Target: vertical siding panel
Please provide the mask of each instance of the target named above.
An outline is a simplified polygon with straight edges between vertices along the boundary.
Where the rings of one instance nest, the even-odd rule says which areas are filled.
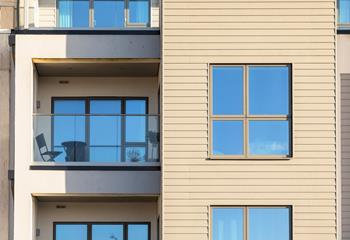
[[[56,1],[54,0],[37,0],[39,1],[39,5],[38,14],[39,14],[38,18],[38,22],[39,26],[37,27],[55,27],[56,25]]]
[[[341,138],[342,146],[341,144],[342,160],[341,166],[342,168],[342,220],[342,224],[343,240],[350,240],[350,149],[350,140],[349,136],[350,126],[350,75],[341,75],[341,87],[342,85],[341,94],[341,132],[342,140]]]

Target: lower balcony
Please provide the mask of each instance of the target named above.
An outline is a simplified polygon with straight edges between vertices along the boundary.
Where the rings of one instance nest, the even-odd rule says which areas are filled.
[[[128,112],[134,112],[134,114],[102,114],[102,112],[118,112],[122,101],[120,100],[93,99],[89,101],[89,107],[91,112],[97,112],[94,114],[40,114],[34,115],[34,162],[38,163],[59,164],[78,164],[82,165],[86,164],[143,165],[157,165],[159,161],[159,115],[136,114],[143,111],[144,100],[126,100],[124,108],[128,108]],[[67,100],[60,100],[54,102],[57,112],[79,112],[78,107],[87,108],[84,105],[85,100]]]
[[[56,240],[127,240],[154,240],[158,239],[159,224],[158,197],[153,197],[144,198],[130,197],[119,198],[117,197],[85,197],[81,198],[77,197],[73,198],[65,197],[35,197],[34,202],[35,214],[33,223],[36,230],[36,240],[47,240],[51,239]]]

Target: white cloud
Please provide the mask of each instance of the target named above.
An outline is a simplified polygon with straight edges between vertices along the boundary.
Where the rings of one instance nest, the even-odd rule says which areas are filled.
[[[268,141],[262,142],[258,141],[260,142],[254,142],[249,145],[250,152],[254,153],[255,154],[286,154],[288,151],[288,144],[274,141]]]

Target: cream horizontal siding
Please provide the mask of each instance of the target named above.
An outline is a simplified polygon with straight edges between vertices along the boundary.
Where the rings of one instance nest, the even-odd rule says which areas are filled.
[[[37,27],[55,27],[56,25],[56,1],[54,0],[38,0],[38,18],[37,16],[39,26]]]
[[[350,136],[350,89],[350,74],[345,74],[341,76],[341,117],[342,147],[341,145],[342,151],[342,230],[343,240],[350,240]]]
[[[155,28],[159,28],[160,24],[159,25],[160,21],[160,1],[158,0],[151,0],[151,27]]]
[[[163,154],[163,228],[165,240],[185,239],[198,240],[209,240],[209,205],[293,205],[293,240],[336,240],[336,193],[335,74],[335,1],[325,0],[292,1],[288,0],[223,0],[217,1],[195,0],[163,0],[163,7]],[[230,161],[208,160],[209,125],[208,65],[217,63],[291,63],[293,67],[293,143],[294,155],[291,160],[269,161]]]

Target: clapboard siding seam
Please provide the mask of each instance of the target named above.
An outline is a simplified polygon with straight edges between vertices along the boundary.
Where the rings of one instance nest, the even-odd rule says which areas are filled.
[[[186,239],[208,239],[208,215],[206,207],[213,204],[248,203],[285,204],[294,206],[294,236],[298,239],[335,239],[336,232],[335,191],[335,91],[334,46],[334,1],[257,1],[244,0],[230,1],[220,0],[215,2],[203,0],[180,1],[164,1],[164,86],[164,182],[164,212],[170,206],[205,206],[201,219],[201,228],[185,231],[199,234],[178,234],[183,226],[173,226],[174,219],[166,219],[168,229],[165,234],[171,240],[181,236]],[[193,152],[196,147],[207,150],[208,133],[206,127],[209,123],[207,118],[208,110],[206,63],[230,63],[233,58],[236,63],[260,62],[267,63],[292,63],[294,68],[294,119],[296,147],[303,148],[295,152],[295,157],[283,166],[282,172],[273,171],[262,164],[222,164],[228,171],[222,172],[205,170],[197,172],[190,167],[206,166],[210,168],[215,167],[216,163],[202,161],[207,155],[206,151]],[[191,189],[199,185],[189,179],[203,179],[203,187],[216,184],[205,185],[206,181],[232,179],[232,180],[257,179],[262,187],[260,198],[249,199],[245,194],[229,199],[218,193],[213,197],[195,194],[184,194],[179,197],[168,193],[176,189],[175,194],[186,192],[187,186]],[[287,193],[289,185],[297,187],[304,184],[293,184],[293,179],[310,179],[313,172],[315,179],[323,179],[316,185],[325,190],[315,196],[298,192],[296,198],[265,192],[267,179],[290,178],[281,186]],[[323,214],[311,214],[312,210],[297,211],[298,205],[311,206],[333,206]],[[306,139],[317,136],[328,140],[325,144],[311,144],[306,141],[298,143],[299,139]],[[189,144],[181,150],[184,145],[175,141],[187,138],[198,139],[199,144]],[[323,43],[316,46],[305,55],[303,50],[311,43]],[[181,185],[176,185],[175,179],[187,181],[185,189],[181,190]],[[306,130],[313,124],[309,119],[322,119],[322,123],[313,123],[317,128]],[[197,126],[193,132],[190,128],[172,129],[187,124]],[[312,146],[329,149],[325,152],[315,153]],[[300,165],[295,162],[310,159],[316,162]],[[313,21],[319,30],[307,30]],[[324,230],[319,222],[320,217],[327,223]],[[193,211],[186,219],[194,219],[197,211]],[[300,219],[310,219],[309,223],[299,224]],[[261,29],[254,28],[254,22],[263,25]],[[210,28],[216,25],[226,33]],[[221,43],[226,44],[219,48],[214,46]],[[314,69],[309,71],[298,70],[308,68]],[[225,184],[217,186],[225,190]],[[231,184],[227,183],[228,188],[233,189]],[[189,111],[179,111],[185,107]],[[239,47],[230,47],[237,43]],[[320,163],[322,158],[328,161]],[[282,29],[278,34],[275,29]],[[278,24],[289,27],[278,27]],[[199,69],[204,72],[193,72]],[[176,158],[182,162],[176,163]],[[248,29],[243,32],[240,28]]]

